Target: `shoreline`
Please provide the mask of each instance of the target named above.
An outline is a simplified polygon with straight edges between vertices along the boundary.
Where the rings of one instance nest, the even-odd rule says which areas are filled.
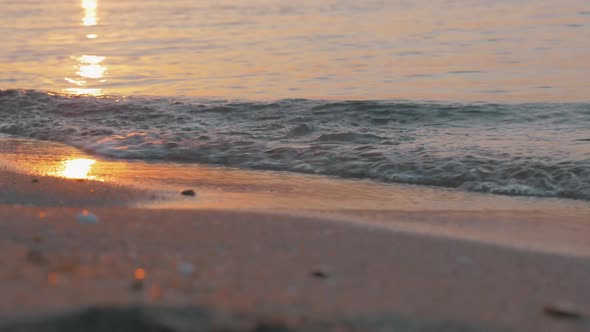
[[[159,210],[241,211],[270,214],[279,217],[301,216],[391,231],[406,232],[478,242],[524,250],[590,257],[590,242],[585,235],[590,231],[590,224],[585,220],[590,213],[590,202],[563,199],[494,195],[415,185],[389,184],[283,172],[257,171],[205,166],[102,159],[85,153],[75,148],[58,143],[17,138],[0,138],[0,186],[10,189],[0,194],[0,203],[5,205],[81,207],[85,209],[114,206]],[[91,161],[91,166],[83,167],[83,171],[66,169],[69,161]],[[195,197],[179,195],[186,189],[195,190]]]
[[[70,320],[80,323],[80,317],[123,317],[122,324],[135,324],[147,311],[158,317],[172,307],[173,324],[203,316],[206,321],[222,312],[239,313],[254,323],[239,331],[255,331],[260,321],[278,322],[287,331],[409,331],[449,329],[453,331],[537,331],[541,330],[586,331],[589,322],[584,309],[590,307],[590,285],[585,281],[590,272],[590,253],[584,204],[546,200],[530,200],[402,186],[382,186],[314,177],[202,168],[167,168],[182,181],[160,186],[131,186],[115,179],[143,177],[161,173],[165,166],[96,161],[96,168],[113,171],[114,176],[105,182],[44,176],[21,169],[21,174],[0,167],[0,186],[11,189],[0,194],[0,292],[5,299],[0,304],[0,315],[5,322],[24,317],[24,321],[39,321],[41,325],[14,323],[18,331],[48,331]],[[563,305],[584,314],[583,319],[562,319],[545,314],[544,308]],[[53,151],[52,159],[72,157],[72,148],[27,151],[25,156],[44,155],[33,164],[42,169],[46,151]],[[187,183],[198,193],[196,197],[181,197],[176,189],[180,183]],[[77,216],[86,209],[98,218],[96,223],[83,222]],[[383,196],[389,205],[380,208],[372,198]],[[139,268],[144,272],[140,287],[134,275]],[[514,202],[503,209],[493,205],[498,202]],[[198,177],[189,183],[187,175],[197,170]],[[313,205],[315,200],[324,197],[329,204]],[[171,324],[170,331],[186,331]],[[18,154],[12,154],[13,161],[19,164]],[[247,209],[249,201],[259,204]],[[333,209],[339,203],[346,208]],[[75,158],[85,158],[80,151]]]

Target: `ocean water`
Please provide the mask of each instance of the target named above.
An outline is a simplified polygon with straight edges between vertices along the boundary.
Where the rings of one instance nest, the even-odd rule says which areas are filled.
[[[0,0],[0,133],[66,143],[97,155],[126,159],[222,165],[239,168],[287,171],[376,180],[380,182],[421,184],[500,194],[590,199],[590,1],[466,1],[375,1],[323,0],[183,1],[93,0],[52,2],[25,0],[17,2]]]
[[[77,94],[188,96],[234,98],[263,101],[290,98],[356,100],[386,100],[395,99],[468,101],[571,102],[590,101],[590,2],[582,0],[254,0],[245,1],[225,0],[62,0],[0,0],[0,88],[21,88]]]

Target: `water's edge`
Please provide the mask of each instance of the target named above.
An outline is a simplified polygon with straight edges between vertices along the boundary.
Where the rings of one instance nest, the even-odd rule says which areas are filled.
[[[222,165],[240,168],[300,172],[401,183],[421,184],[500,194],[590,199],[590,136],[586,133],[590,125],[590,104],[483,104],[400,101],[330,101],[293,99],[268,102],[233,101],[177,98],[68,96],[36,91],[0,90],[0,133],[65,143],[97,155],[115,158],[170,161]]]

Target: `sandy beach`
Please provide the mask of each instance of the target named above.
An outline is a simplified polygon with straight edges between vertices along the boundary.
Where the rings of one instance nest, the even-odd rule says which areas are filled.
[[[243,1],[136,0],[0,1],[0,332],[590,332],[590,5],[590,1],[383,0]]]
[[[178,192],[149,190],[107,181],[77,180],[14,171],[6,167],[0,174],[0,260],[2,331],[45,331],[64,330],[139,331],[159,328],[166,331],[552,331],[585,331],[589,330],[590,269],[587,212],[581,207],[550,212],[551,202],[542,210],[447,210],[421,211],[413,207],[394,209],[247,209],[243,206],[228,208],[192,205],[210,186],[194,187],[197,197],[182,197]],[[97,221],[79,218],[84,211],[97,217]],[[229,205],[242,201],[227,193]],[[163,202],[178,202],[163,209]],[[98,318],[104,325],[92,325]],[[259,199],[254,188],[251,197]],[[321,193],[321,182],[314,184]]]

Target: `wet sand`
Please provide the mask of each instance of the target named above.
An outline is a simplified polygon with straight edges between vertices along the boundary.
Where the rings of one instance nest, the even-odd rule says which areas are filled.
[[[189,165],[161,164],[94,159],[91,167],[70,168],[68,162],[95,158],[73,148],[54,143],[5,138],[0,141],[0,265],[0,331],[137,331],[154,330],[177,331],[584,331],[589,329],[590,269],[590,208],[587,202],[482,195],[424,187],[393,185],[282,173],[247,171]],[[196,196],[180,196],[182,189],[195,189]]]
[[[213,331],[225,326],[230,331],[293,331],[588,331],[589,325],[590,293],[588,243],[579,238],[574,250],[536,250],[535,246],[521,248],[462,236],[458,230],[470,219],[476,220],[476,212],[431,212],[431,217],[408,219],[409,214],[420,216],[420,212],[349,211],[346,218],[340,213],[296,215],[293,211],[285,212],[209,209],[180,210],[127,207],[121,205],[153,200],[157,193],[92,181],[81,181],[35,176],[39,183],[32,183],[33,176],[1,171],[0,176],[0,263],[0,309],[4,331],[83,329],[140,331],[158,327],[168,331]],[[77,216],[84,208],[98,217],[98,223],[81,223]],[[376,220],[401,219],[386,227],[362,221],[372,214]],[[505,221],[523,219],[526,212],[495,214]],[[570,317],[552,312],[554,308],[572,311],[582,317]],[[437,217],[454,236],[438,232]],[[430,229],[427,233],[410,228],[390,227],[397,224]],[[144,280],[136,279],[138,268],[145,273]],[[535,234],[550,230],[541,223]],[[237,313],[245,316],[223,316],[222,312]],[[519,238],[508,228],[505,236]]]

